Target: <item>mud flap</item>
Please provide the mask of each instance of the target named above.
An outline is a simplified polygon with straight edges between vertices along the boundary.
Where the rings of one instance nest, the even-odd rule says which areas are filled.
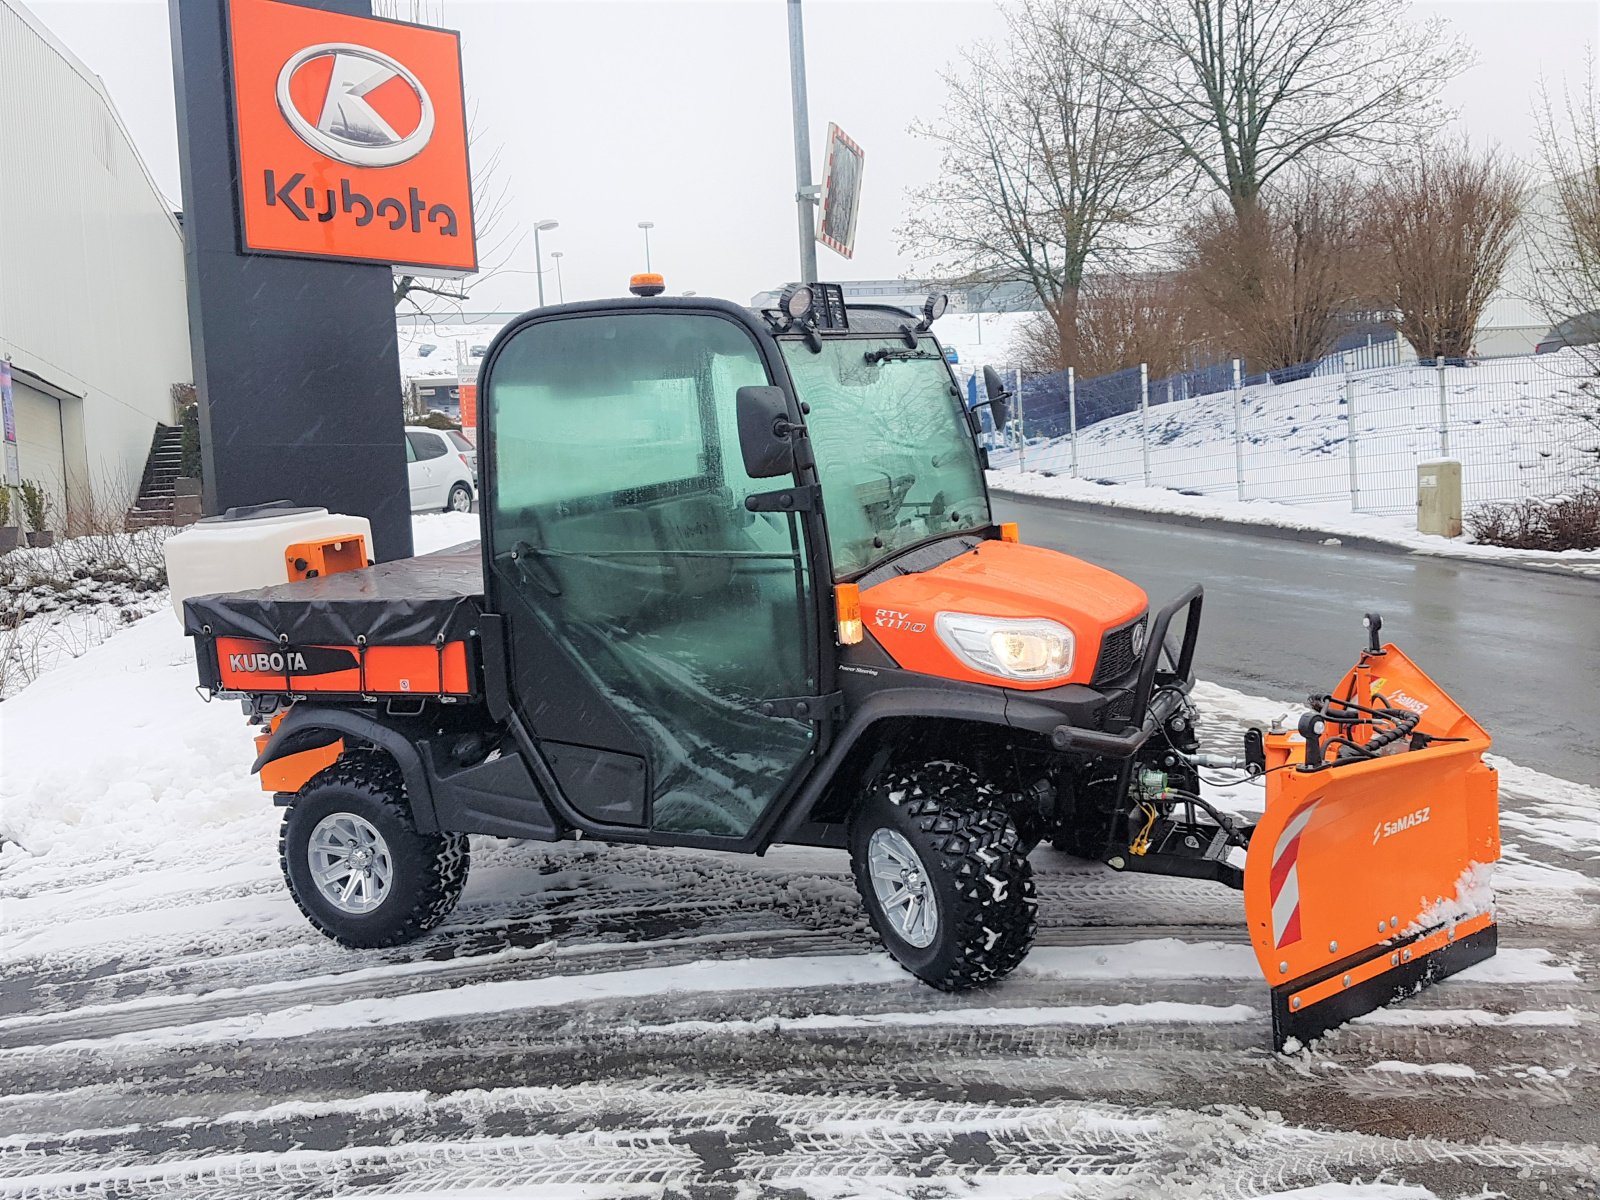
[[[1302,1042],[1495,954],[1496,939],[1490,876],[1499,854],[1497,775],[1482,759],[1489,737],[1451,699],[1393,646],[1365,657],[1332,694],[1366,703],[1372,692],[1421,714],[1417,730],[1438,739],[1425,746],[1309,770],[1304,767],[1305,742],[1295,734],[1269,739],[1266,813],[1253,831],[1245,869],[1246,914],[1255,954],[1272,992],[1274,1044],[1280,1051],[1291,1038]]]

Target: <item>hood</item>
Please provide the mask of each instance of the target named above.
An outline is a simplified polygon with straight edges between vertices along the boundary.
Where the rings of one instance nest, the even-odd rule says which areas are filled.
[[[1149,608],[1147,594],[1138,586],[1103,568],[1055,551],[1003,541],[986,541],[976,548],[927,571],[893,578],[861,591],[863,625],[900,667],[942,677],[1029,690],[1059,686],[1067,682],[1088,683],[1093,675],[1104,634],[1131,622]],[[974,671],[948,649],[935,631],[935,617],[942,612],[958,612],[997,617],[1047,618],[1068,627],[1076,637],[1073,667],[1068,677],[1037,682],[1013,680]]]

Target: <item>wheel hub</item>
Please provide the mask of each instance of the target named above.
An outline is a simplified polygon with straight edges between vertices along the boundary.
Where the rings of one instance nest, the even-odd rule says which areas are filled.
[[[393,860],[386,842],[375,826],[357,814],[339,811],[326,817],[312,830],[307,846],[307,862],[314,885],[321,896],[341,912],[363,915],[378,907],[388,895],[393,879]]]
[[[938,911],[936,899],[919,857],[909,841],[896,830],[882,827],[872,832],[867,849],[868,871],[879,907],[896,935],[912,946],[921,949],[931,944],[938,931]]]

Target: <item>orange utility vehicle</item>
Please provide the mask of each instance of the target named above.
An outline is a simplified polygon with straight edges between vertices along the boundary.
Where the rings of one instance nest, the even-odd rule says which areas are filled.
[[[1091,563],[1026,544],[990,515],[979,429],[930,330],[943,297],[921,312],[845,304],[838,285],[792,285],[770,310],[665,295],[648,279],[627,299],[543,308],[509,323],[486,354],[480,377],[481,544],[184,604],[204,685],[240,697],[260,733],[255,769],[284,810],[280,851],[287,883],[311,923],[348,946],[394,945],[434,927],[456,902],[468,871],[468,834],[540,839],[579,837],[761,853],[780,841],[847,848],[862,899],[887,949],[913,974],[943,990],[984,985],[1017,967],[1035,938],[1035,896],[1028,854],[1042,840],[1118,870],[1199,877],[1243,890],[1250,934],[1273,995],[1276,1042],[1307,1037],[1494,953],[1496,932],[1483,875],[1498,854],[1496,784],[1483,731],[1377,631],[1354,669],[1289,731],[1249,731],[1238,758],[1202,754],[1190,694],[1203,591],[1197,585],[1153,611],[1141,588]],[[1261,777],[1263,816],[1223,813],[1202,791],[1206,768]],[[1004,429],[1006,393],[991,371],[987,401]]]

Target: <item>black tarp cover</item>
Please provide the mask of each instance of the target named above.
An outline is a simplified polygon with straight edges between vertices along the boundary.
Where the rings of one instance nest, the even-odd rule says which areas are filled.
[[[276,643],[286,634],[290,645],[355,645],[361,635],[373,646],[432,644],[441,634],[446,642],[462,639],[472,630],[483,607],[483,580],[479,544],[474,542],[419,556],[312,579],[246,591],[191,597],[184,601],[185,632],[192,636],[237,637]]]

